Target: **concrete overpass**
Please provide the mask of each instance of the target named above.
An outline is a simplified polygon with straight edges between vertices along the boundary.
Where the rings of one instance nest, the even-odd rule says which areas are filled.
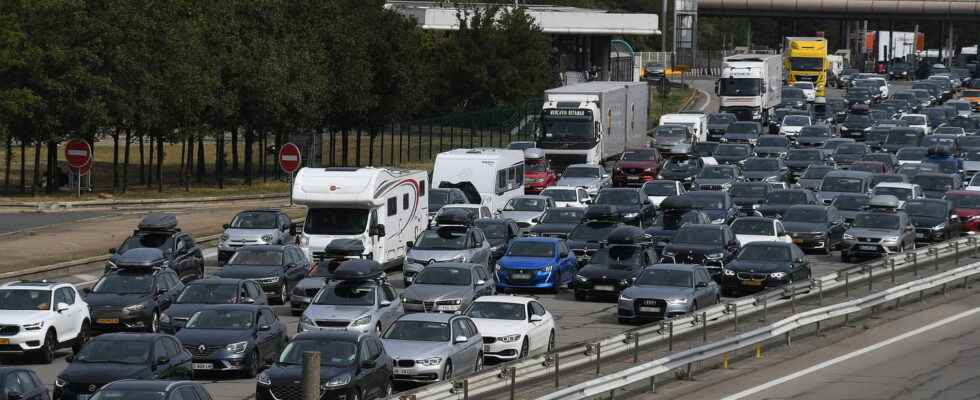
[[[913,18],[917,20],[927,19],[940,20],[977,20],[980,16],[980,1],[974,0],[698,0],[698,14],[706,16],[759,16],[811,18],[858,19],[904,19]]]

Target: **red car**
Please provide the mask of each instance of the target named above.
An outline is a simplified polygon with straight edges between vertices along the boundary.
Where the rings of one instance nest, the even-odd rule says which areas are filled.
[[[980,232],[980,191],[949,191],[945,193],[945,198],[951,201],[953,206],[953,212],[958,216],[961,223],[961,232]]]
[[[535,152],[525,151],[524,185],[526,194],[538,194],[547,187],[554,185],[557,180],[557,175],[552,168],[549,161],[545,158],[543,152],[539,155]]]
[[[645,182],[657,179],[663,159],[657,149],[635,149],[633,150],[626,150],[621,157],[616,163],[613,170],[612,179],[614,186],[642,186]]]

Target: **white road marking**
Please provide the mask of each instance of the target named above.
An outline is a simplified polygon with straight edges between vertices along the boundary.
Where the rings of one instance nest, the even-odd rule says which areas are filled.
[[[813,366],[768,382],[763,384],[723,398],[720,400],[736,400],[744,398],[801,377],[834,365],[879,349],[884,347],[943,326],[961,319],[972,316],[980,312],[980,307],[965,311],[936,322],[874,344],[823,362]]]

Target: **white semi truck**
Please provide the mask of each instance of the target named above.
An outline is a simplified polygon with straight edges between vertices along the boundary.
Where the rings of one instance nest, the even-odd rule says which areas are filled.
[[[739,121],[756,121],[763,123],[768,120],[769,115],[781,101],[781,91],[783,75],[783,63],[781,55],[755,54],[741,54],[725,58],[722,65],[721,77],[716,83],[715,90],[720,99],[720,111],[734,114]]]
[[[537,147],[543,149],[546,156],[559,173],[568,165],[585,163],[596,164],[618,158],[626,149],[645,147],[649,101],[649,91],[647,82],[628,82],[594,81],[546,90],[541,117],[541,128],[538,134]]]

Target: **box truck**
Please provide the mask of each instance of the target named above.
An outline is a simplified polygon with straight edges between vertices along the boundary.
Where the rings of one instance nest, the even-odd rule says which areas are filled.
[[[363,243],[366,256],[388,267],[400,265],[407,249],[406,242],[414,241],[418,234],[427,228],[428,220],[427,175],[426,171],[380,168],[302,168],[296,175],[292,188],[294,203],[306,206],[307,211],[300,240],[301,247],[315,263],[323,258],[326,246],[336,239],[356,239]]]
[[[538,134],[537,147],[541,148],[557,171],[563,171],[567,165],[584,163],[597,164],[607,160],[617,159],[626,149],[643,147],[646,141],[649,100],[649,91],[647,82],[626,82],[594,81],[545,90],[546,99],[541,114],[541,128]]]
[[[762,123],[768,120],[769,116],[773,110],[781,101],[781,91],[783,72],[781,55],[749,54],[729,56],[723,61],[720,79],[716,83],[716,93],[720,99],[720,111],[733,113],[739,121],[756,121]]]

